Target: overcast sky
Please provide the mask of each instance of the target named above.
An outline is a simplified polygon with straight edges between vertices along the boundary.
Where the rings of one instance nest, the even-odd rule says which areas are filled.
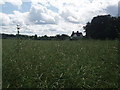
[[[24,0],[24,2],[21,0],[0,0],[0,7],[2,7],[2,9],[0,11],[0,32],[5,33],[12,34],[16,34],[17,30],[16,31],[16,26],[18,23],[21,27],[20,32],[21,34],[34,35],[36,34],[41,36],[46,35],[50,36],[51,35],[62,34],[66,34],[70,35],[72,32],[73,31],[79,31],[83,32],[83,26],[95,16],[100,15],[105,15],[109,14],[113,16],[117,16],[118,14],[118,0]]]

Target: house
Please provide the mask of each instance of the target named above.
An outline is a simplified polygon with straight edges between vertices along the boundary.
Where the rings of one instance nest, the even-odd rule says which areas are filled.
[[[73,31],[71,35],[71,39],[75,40],[73,39],[79,39],[83,38],[83,37],[82,33],[78,31],[76,32]]]

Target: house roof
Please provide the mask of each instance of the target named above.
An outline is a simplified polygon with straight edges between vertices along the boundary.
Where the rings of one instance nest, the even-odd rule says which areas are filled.
[[[75,34],[74,30],[71,35],[72,36],[76,35],[77,36],[81,36],[82,34],[82,33],[77,31]]]

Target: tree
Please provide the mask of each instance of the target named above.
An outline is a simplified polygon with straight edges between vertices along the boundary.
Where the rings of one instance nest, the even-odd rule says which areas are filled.
[[[57,40],[64,40],[69,39],[69,36],[65,34],[59,35],[61,34],[59,34],[55,36]]]
[[[109,15],[105,15],[101,16],[98,16],[93,18],[91,22],[92,23],[88,22],[86,26],[82,27],[85,29],[86,35],[87,38],[98,39],[114,39],[118,37],[118,35],[119,29],[118,29],[120,25],[118,19],[114,17],[112,17]]]
[[[83,27],[83,29],[84,29],[86,33],[86,37],[89,38],[91,38],[90,35],[91,37],[90,33],[91,35],[90,31],[91,31],[90,27],[91,29],[91,23],[89,21],[86,26]]]
[[[37,40],[37,34],[35,34],[34,39]]]

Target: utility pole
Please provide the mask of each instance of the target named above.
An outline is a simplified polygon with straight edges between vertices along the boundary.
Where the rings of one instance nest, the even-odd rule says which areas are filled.
[[[19,35],[20,25],[18,24],[16,28],[17,28],[17,35],[16,33],[17,41],[16,39],[17,43],[16,47],[18,54],[18,56],[17,56],[19,60],[19,55],[20,45],[21,41]]]
[[[17,33],[19,37],[19,35],[20,25],[17,25]]]

